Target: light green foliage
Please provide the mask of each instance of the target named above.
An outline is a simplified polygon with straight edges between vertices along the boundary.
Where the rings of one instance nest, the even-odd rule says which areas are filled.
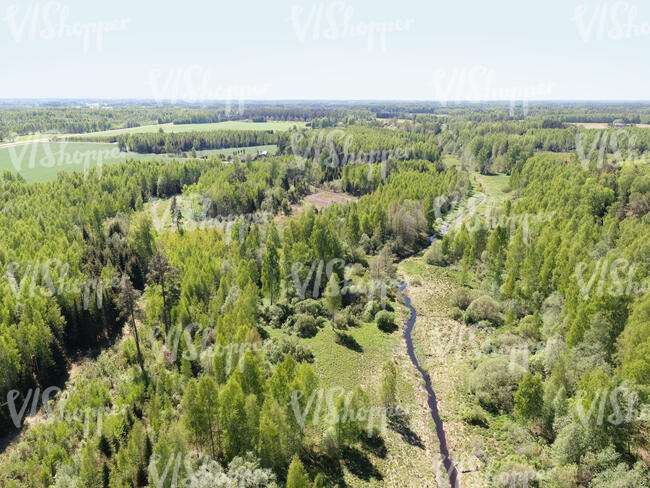
[[[530,373],[527,373],[519,385],[519,387],[514,396],[515,406],[515,413],[525,419],[532,419],[537,418],[543,415],[543,387],[541,378]]]
[[[392,360],[385,363],[382,369],[382,379],[380,393],[382,402],[384,406],[394,406],[397,396],[397,369],[395,364]]]
[[[301,461],[296,454],[293,458],[288,470],[287,479],[287,488],[310,488],[311,484],[308,476]]]
[[[511,364],[509,357],[496,357],[487,359],[480,364],[473,374],[470,383],[470,387],[480,404],[487,410],[495,413],[502,412],[508,413],[513,411],[514,403],[514,393],[524,375],[524,372],[519,364]]]

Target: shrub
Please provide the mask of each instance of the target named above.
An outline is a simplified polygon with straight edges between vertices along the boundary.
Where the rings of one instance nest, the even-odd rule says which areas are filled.
[[[524,375],[524,369],[519,365],[510,363],[509,357],[505,356],[490,358],[481,363],[474,372],[470,380],[470,388],[481,406],[490,412],[497,413],[512,413],[514,406],[514,393],[518,388],[520,382]]]
[[[334,316],[332,320],[332,325],[334,329],[339,330],[346,330],[348,326],[347,318],[346,314],[342,311],[339,311],[334,314]]]
[[[346,308],[344,312],[346,318],[346,322],[348,327],[357,327],[361,324],[360,323],[358,316],[354,312],[354,310],[350,308]]]
[[[282,303],[277,303],[268,308],[268,313],[269,325],[274,328],[280,328],[292,313],[292,308],[288,304]]]
[[[364,233],[361,237],[359,241],[359,246],[367,253],[369,253],[372,249],[372,245],[370,239],[368,235]]]
[[[541,317],[537,318],[536,316],[531,315],[527,315],[520,320],[518,325],[518,329],[522,335],[532,338],[536,339],[540,338],[541,328]]]
[[[134,365],[138,364],[137,359],[137,346],[136,348],[135,340],[129,337],[123,342],[122,351],[122,356],[124,364],[129,365]]]
[[[307,345],[300,342],[298,338],[291,336],[283,336],[278,340],[271,341],[270,345],[266,353],[270,362],[274,364],[283,360],[286,354],[291,354],[297,362],[307,361],[311,363],[314,359],[314,355]]]
[[[506,488],[518,486],[536,486],[539,480],[538,472],[532,466],[519,462],[511,461],[506,463],[496,477],[495,482],[495,486],[501,488]]]
[[[650,487],[650,476],[648,475],[647,468],[642,461],[639,461],[631,468],[624,462],[619,463],[615,468],[605,470],[597,474],[593,479],[590,486],[594,488],[626,487],[645,488]]]
[[[316,318],[316,323],[319,328],[323,328],[324,327],[329,323],[329,319],[326,317],[320,316]]]
[[[375,316],[375,320],[379,329],[385,332],[390,332],[396,329],[397,327],[395,323],[394,314],[384,310],[378,312]]]
[[[451,317],[455,320],[460,320],[462,319],[464,314],[463,313],[458,307],[454,307],[451,311]]]
[[[474,323],[482,320],[486,320],[496,325],[499,323],[499,304],[489,296],[485,295],[473,300],[467,309],[466,318],[469,323]]]
[[[445,264],[445,259],[442,250],[440,241],[437,240],[432,243],[430,247],[425,253],[424,257],[427,264],[441,266]]]
[[[481,320],[475,324],[476,327],[480,329],[489,329],[493,327],[491,322],[490,322],[486,320]]]
[[[480,406],[476,406],[476,405],[471,407],[464,410],[461,415],[462,419],[468,424],[482,427],[487,428],[489,427],[489,417],[487,413]]]
[[[294,330],[298,336],[303,337],[312,337],[317,333],[318,329],[316,322],[313,316],[306,314],[298,314],[295,319]]]
[[[316,317],[322,314],[323,308],[321,302],[313,299],[307,299],[297,303],[295,306],[295,312],[299,314],[308,314],[315,318]]]
[[[470,289],[463,287],[457,290],[452,296],[452,305],[462,310],[466,310],[472,302],[474,297]]]
[[[381,309],[381,308],[378,302],[374,300],[370,300],[366,305],[364,309],[363,316],[362,316],[364,321],[369,322],[373,321],[375,316]]]

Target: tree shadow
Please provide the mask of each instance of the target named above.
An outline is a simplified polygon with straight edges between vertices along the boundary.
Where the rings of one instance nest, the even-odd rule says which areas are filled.
[[[394,322],[389,324],[384,324],[381,326],[378,325],[378,328],[383,332],[390,334],[398,330],[399,326]]]
[[[363,353],[363,349],[361,345],[357,342],[355,338],[350,335],[345,333],[337,332],[336,343],[341,345],[351,350],[361,353]]]
[[[373,478],[379,481],[383,481],[383,476],[372,463],[368,456],[362,451],[356,448],[349,447],[343,450],[342,461],[345,464],[352,474],[365,481],[368,481]]]
[[[22,427],[18,429],[13,429],[3,435],[0,439],[0,454],[3,454],[6,449],[12,442],[18,438],[22,431]]]
[[[374,455],[380,458],[384,459],[387,454],[387,450],[384,439],[381,436],[377,435],[376,436],[364,437],[362,441],[363,448]]]
[[[389,427],[401,437],[403,441],[411,445],[420,449],[426,449],[419,435],[411,429],[408,424],[410,422],[406,416],[391,416],[389,419]]]
[[[320,452],[311,451],[306,455],[307,459],[306,466],[312,478],[321,473],[326,479],[326,486],[337,486],[344,488],[348,486],[345,482],[344,478],[344,474],[341,463],[339,459],[332,458]]]

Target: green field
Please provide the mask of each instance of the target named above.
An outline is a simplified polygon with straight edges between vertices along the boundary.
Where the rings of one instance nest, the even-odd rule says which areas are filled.
[[[117,135],[125,133],[146,133],[157,132],[162,128],[164,132],[171,133],[198,131],[227,130],[263,130],[286,131],[295,127],[304,128],[307,122],[289,121],[251,122],[245,121],[224,121],[226,122],[190,124],[171,124],[173,123],[148,125],[136,127],[110,130],[89,133],[69,134],[41,134],[41,133],[22,135],[18,135],[13,138],[13,142],[20,142],[35,139],[51,139],[55,137],[59,138],[104,135]]]
[[[119,163],[127,160],[162,159],[179,159],[178,155],[125,153],[119,151],[117,144],[101,143],[46,142],[0,147],[0,171],[7,169],[19,173],[29,182],[44,182],[54,180],[59,172],[83,172],[100,165]],[[267,151],[272,154],[278,149],[276,145],[264,145],[241,148],[232,148],[197,151],[197,157],[205,157],[222,154],[227,156],[242,151],[246,153],[252,153],[260,151]]]
[[[254,123],[256,122],[236,121],[226,121],[224,122],[192,124],[172,124],[172,123],[111,130],[91,133],[62,135],[61,137],[80,136],[117,135],[127,133],[150,133],[157,132],[162,128],[165,133],[175,133],[197,131],[230,130],[271,130],[282,131],[289,130],[295,126],[300,128],[306,126],[306,122],[293,122],[277,121]]]
[[[70,173],[75,171],[82,172],[92,167],[120,162],[133,157],[133,154],[120,153],[116,144],[98,143],[83,143],[50,142],[46,143],[34,143],[0,148],[0,170],[8,169],[19,173],[29,182],[42,182],[55,179],[58,172],[62,171]]]

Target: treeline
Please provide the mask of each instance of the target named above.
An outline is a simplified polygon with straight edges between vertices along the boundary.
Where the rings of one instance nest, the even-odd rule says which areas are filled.
[[[357,115],[354,108],[331,106],[315,103],[279,103],[266,105],[253,102],[245,102],[243,113],[239,113],[235,102],[228,112],[225,107],[216,109],[183,109],[174,117],[173,122],[177,124],[208,123],[230,120],[250,119],[256,122],[271,121],[303,121],[308,122],[314,119],[326,117],[339,120],[350,115]]]
[[[135,133],[112,135],[75,137],[67,139],[73,142],[117,142],[121,151],[128,151],[146,154],[150,153],[159,154],[181,154],[185,152],[212,149],[217,149],[275,144],[279,138],[273,131],[231,130],[219,130],[217,131],[205,131],[174,133],[157,132],[151,133]]]
[[[0,131],[7,138],[15,134],[21,135],[36,133],[86,133],[121,128],[128,128],[157,123],[166,123],[171,121],[171,114],[175,109],[129,106],[114,106],[98,108],[68,107],[0,107]]]

